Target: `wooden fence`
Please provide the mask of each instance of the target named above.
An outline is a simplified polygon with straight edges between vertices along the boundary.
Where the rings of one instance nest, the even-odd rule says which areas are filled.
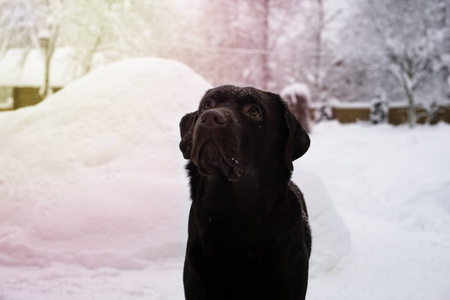
[[[344,124],[348,123],[363,122],[369,122],[370,118],[371,110],[369,106],[365,107],[335,106],[331,108],[333,114],[332,118]],[[441,106],[432,113],[430,113],[422,107],[415,107],[416,119],[418,124],[435,124],[441,121],[448,123],[450,123],[450,106]],[[388,113],[387,120],[389,124],[398,125],[408,123],[408,107],[390,107]],[[314,112],[317,108],[313,108],[312,116]]]

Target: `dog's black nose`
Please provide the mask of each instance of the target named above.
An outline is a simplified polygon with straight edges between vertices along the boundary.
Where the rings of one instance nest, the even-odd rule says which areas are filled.
[[[213,128],[219,125],[222,125],[226,123],[226,118],[225,114],[217,110],[208,110],[201,115],[200,119],[202,124],[209,128]]]

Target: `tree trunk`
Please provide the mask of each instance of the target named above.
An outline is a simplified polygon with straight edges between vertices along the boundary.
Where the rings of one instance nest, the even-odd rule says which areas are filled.
[[[102,27],[102,34],[98,36],[97,37],[93,46],[90,50],[86,55],[83,61],[83,63],[84,69],[83,74],[86,74],[90,72],[92,68],[93,56],[94,58],[95,53],[97,53],[99,47],[102,41],[103,31],[103,25]]]
[[[263,72],[263,88],[267,90],[269,87],[271,78],[270,74],[269,61],[270,57],[269,52],[269,20],[270,14],[269,1],[271,0],[264,0],[263,14],[263,45],[265,52],[262,56],[263,62],[262,66]]]
[[[405,77],[408,76],[401,71],[399,72],[401,72],[400,76],[402,80],[402,84],[408,101],[408,123],[411,128],[415,127],[416,121],[416,116],[414,104],[414,91],[412,87],[411,86],[410,81]]]
[[[406,94],[407,94],[408,102],[408,123],[411,128],[413,128],[416,124],[416,116],[414,104],[414,96],[412,91],[407,91]]]
[[[41,98],[42,100],[49,96],[51,87],[50,86],[50,70],[51,56],[46,53],[45,54],[45,68],[44,81],[44,85],[43,90],[41,94]],[[48,48],[47,50],[46,48],[46,52],[49,52]]]
[[[56,48],[56,41],[58,37],[59,31],[59,25],[55,25],[52,31],[52,34],[49,41],[48,46],[45,50],[45,55],[44,53],[45,60],[44,83],[43,90],[40,96],[42,100],[49,96],[52,92],[50,82],[51,71],[50,73],[51,62],[54,52]]]
[[[314,100],[318,103],[321,99],[321,78],[320,74],[321,70],[322,43],[322,34],[324,27],[324,21],[323,0],[317,0],[318,10],[318,16],[316,32],[316,39],[315,37],[316,42],[314,72],[314,86],[315,92]]]

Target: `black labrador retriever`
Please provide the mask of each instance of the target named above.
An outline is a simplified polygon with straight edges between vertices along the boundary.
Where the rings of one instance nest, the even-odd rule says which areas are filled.
[[[213,300],[220,299],[235,300],[270,299],[274,300],[295,299],[304,299],[307,288],[309,259],[311,251],[311,237],[307,211],[302,193],[290,179],[293,168],[292,162],[304,154],[310,146],[310,138],[278,95],[249,87],[242,88],[228,85],[218,87],[207,91],[200,103],[198,110],[183,117],[180,123],[181,138],[180,147],[185,159],[189,159],[187,166],[190,182],[192,203],[189,218],[187,247],[184,270],[184,287],[186,300],[198,299]]]

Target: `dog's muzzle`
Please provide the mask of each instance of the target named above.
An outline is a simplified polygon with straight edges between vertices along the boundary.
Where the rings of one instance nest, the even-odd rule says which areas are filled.
[[[199,171],[205,175],[213,174],[218,169],[232,181],[238,180],[244,173],[244,169],[239,164],[240,157],[237,157],[236,148],[236,136],[231,132],[232,124],[226,112],[214,109],[211,109],[204,112],[200,117],[196,125],[194,132],[194,137],[192,153],[192,161],[199,167]]]

